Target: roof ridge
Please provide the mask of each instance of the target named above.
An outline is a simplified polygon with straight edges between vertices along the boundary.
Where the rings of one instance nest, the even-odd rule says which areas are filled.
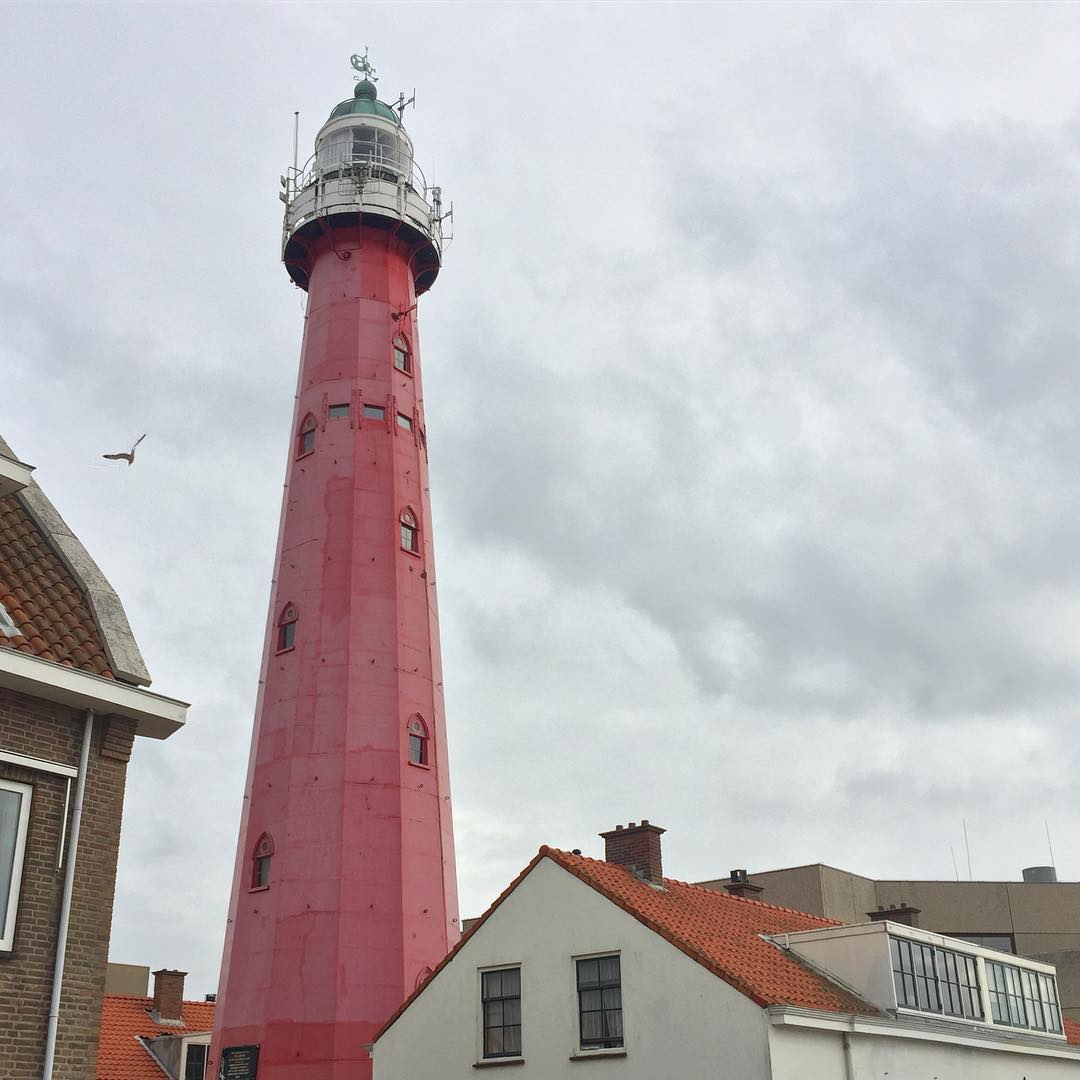
[[[695,890],[714,897],[723,897],[728,900],[744,903],[755,904],[772,910],[790,913],[817,920],[828,926],[844,926],[843,922],[785,906],[770,903],[756,898],[735,896],[723,890],[710,888],[700,884],[687,882],[664,876],[662,880],[683,888]],[[581,859],[600,865],[618,867],[632,873],[620,864],[573,853],[543,845],[540,852],[545,850],[577,859]]]

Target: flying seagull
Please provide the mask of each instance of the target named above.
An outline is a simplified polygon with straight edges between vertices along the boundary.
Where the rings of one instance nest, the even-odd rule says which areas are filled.
[[[126,460],[129,467],[133,464],[135,456],[135,451],[137,447],[146,437],[146,432],[136,440],[130,451],[126,452],[103,454],[102,457],[108,460]]]

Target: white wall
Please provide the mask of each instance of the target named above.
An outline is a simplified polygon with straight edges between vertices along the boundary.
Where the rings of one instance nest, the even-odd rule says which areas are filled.
[[[1027,1053],[985,1049],[948,1043],[857,1033],[852,1036],[853,1080],[1018,1080],[1079,1080],[1080,1060],[1040,1057]],[[770,1042],[773,1080],[846,1080],[841,1032],[787,1026],[772,1028]]]
[[[543,859],[382,1038],[374,1049],[374,1080],[476,1080],[474,1062],[481,1061],[478,969],[520,963],[522,987],[522,1036],[524,1064],[509,1069],[512,1079],[643,1080],[725,1078],[768,1080],[768,1020],[763,1010],[550,860]],[[609,951],[621,953],[621,963],[626,1056],[578,1062],[568,1060],[577,1050],[577,1004],[572,956]]]

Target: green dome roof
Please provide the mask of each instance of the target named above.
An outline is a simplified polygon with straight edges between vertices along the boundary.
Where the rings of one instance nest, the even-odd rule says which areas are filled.
[[[342,102],[334,108],[328,120],[333,120],[347,115],[362,114],[375,115],[392,121],[400,126],[400,119],[396,111],[388,105],[377,100],[375,84],[365,79],[358,83],[355,89],[353,98]]]

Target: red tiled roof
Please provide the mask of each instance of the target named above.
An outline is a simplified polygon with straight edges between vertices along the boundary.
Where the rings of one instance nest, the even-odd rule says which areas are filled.
[[[666,878],[661,891],[621,866],[543,846],[537,855],[458,942],[453,949],[376,1034],[376,1040],[383,1034],[542,859],[549,858],[762,1007],[783,1004],[829,1011],[878,1015],[880,1011],[807,967],[761,936],[844,925],[836,921]]]
[[[0,601],[22,633],[10,638],[0,632],[0,648],[11,648],[71,667],[112,678],[104,643],[83,593],[50,544],[15,496],[0,498]]]
[[[179,1035],[212,1030],[215,1004],[211,1002],[183,1002],[183,1026],[168,1026],[155,1023],[151,1017],[152,998],[106,995],[103,1002],[97,1072],[97,1080],[162,1080],[163,1070],[139,1041],[138,1036],[151,1038],[166,1034]]]
[[[848,1013],[876,1014],[878,1010],[805,966],[760,935],[772,935],[842,925],[836,921],[666,878],[663,889],[657,889],[622,866],[544,847],[540,851],[762,1007],[781,1004]]]

